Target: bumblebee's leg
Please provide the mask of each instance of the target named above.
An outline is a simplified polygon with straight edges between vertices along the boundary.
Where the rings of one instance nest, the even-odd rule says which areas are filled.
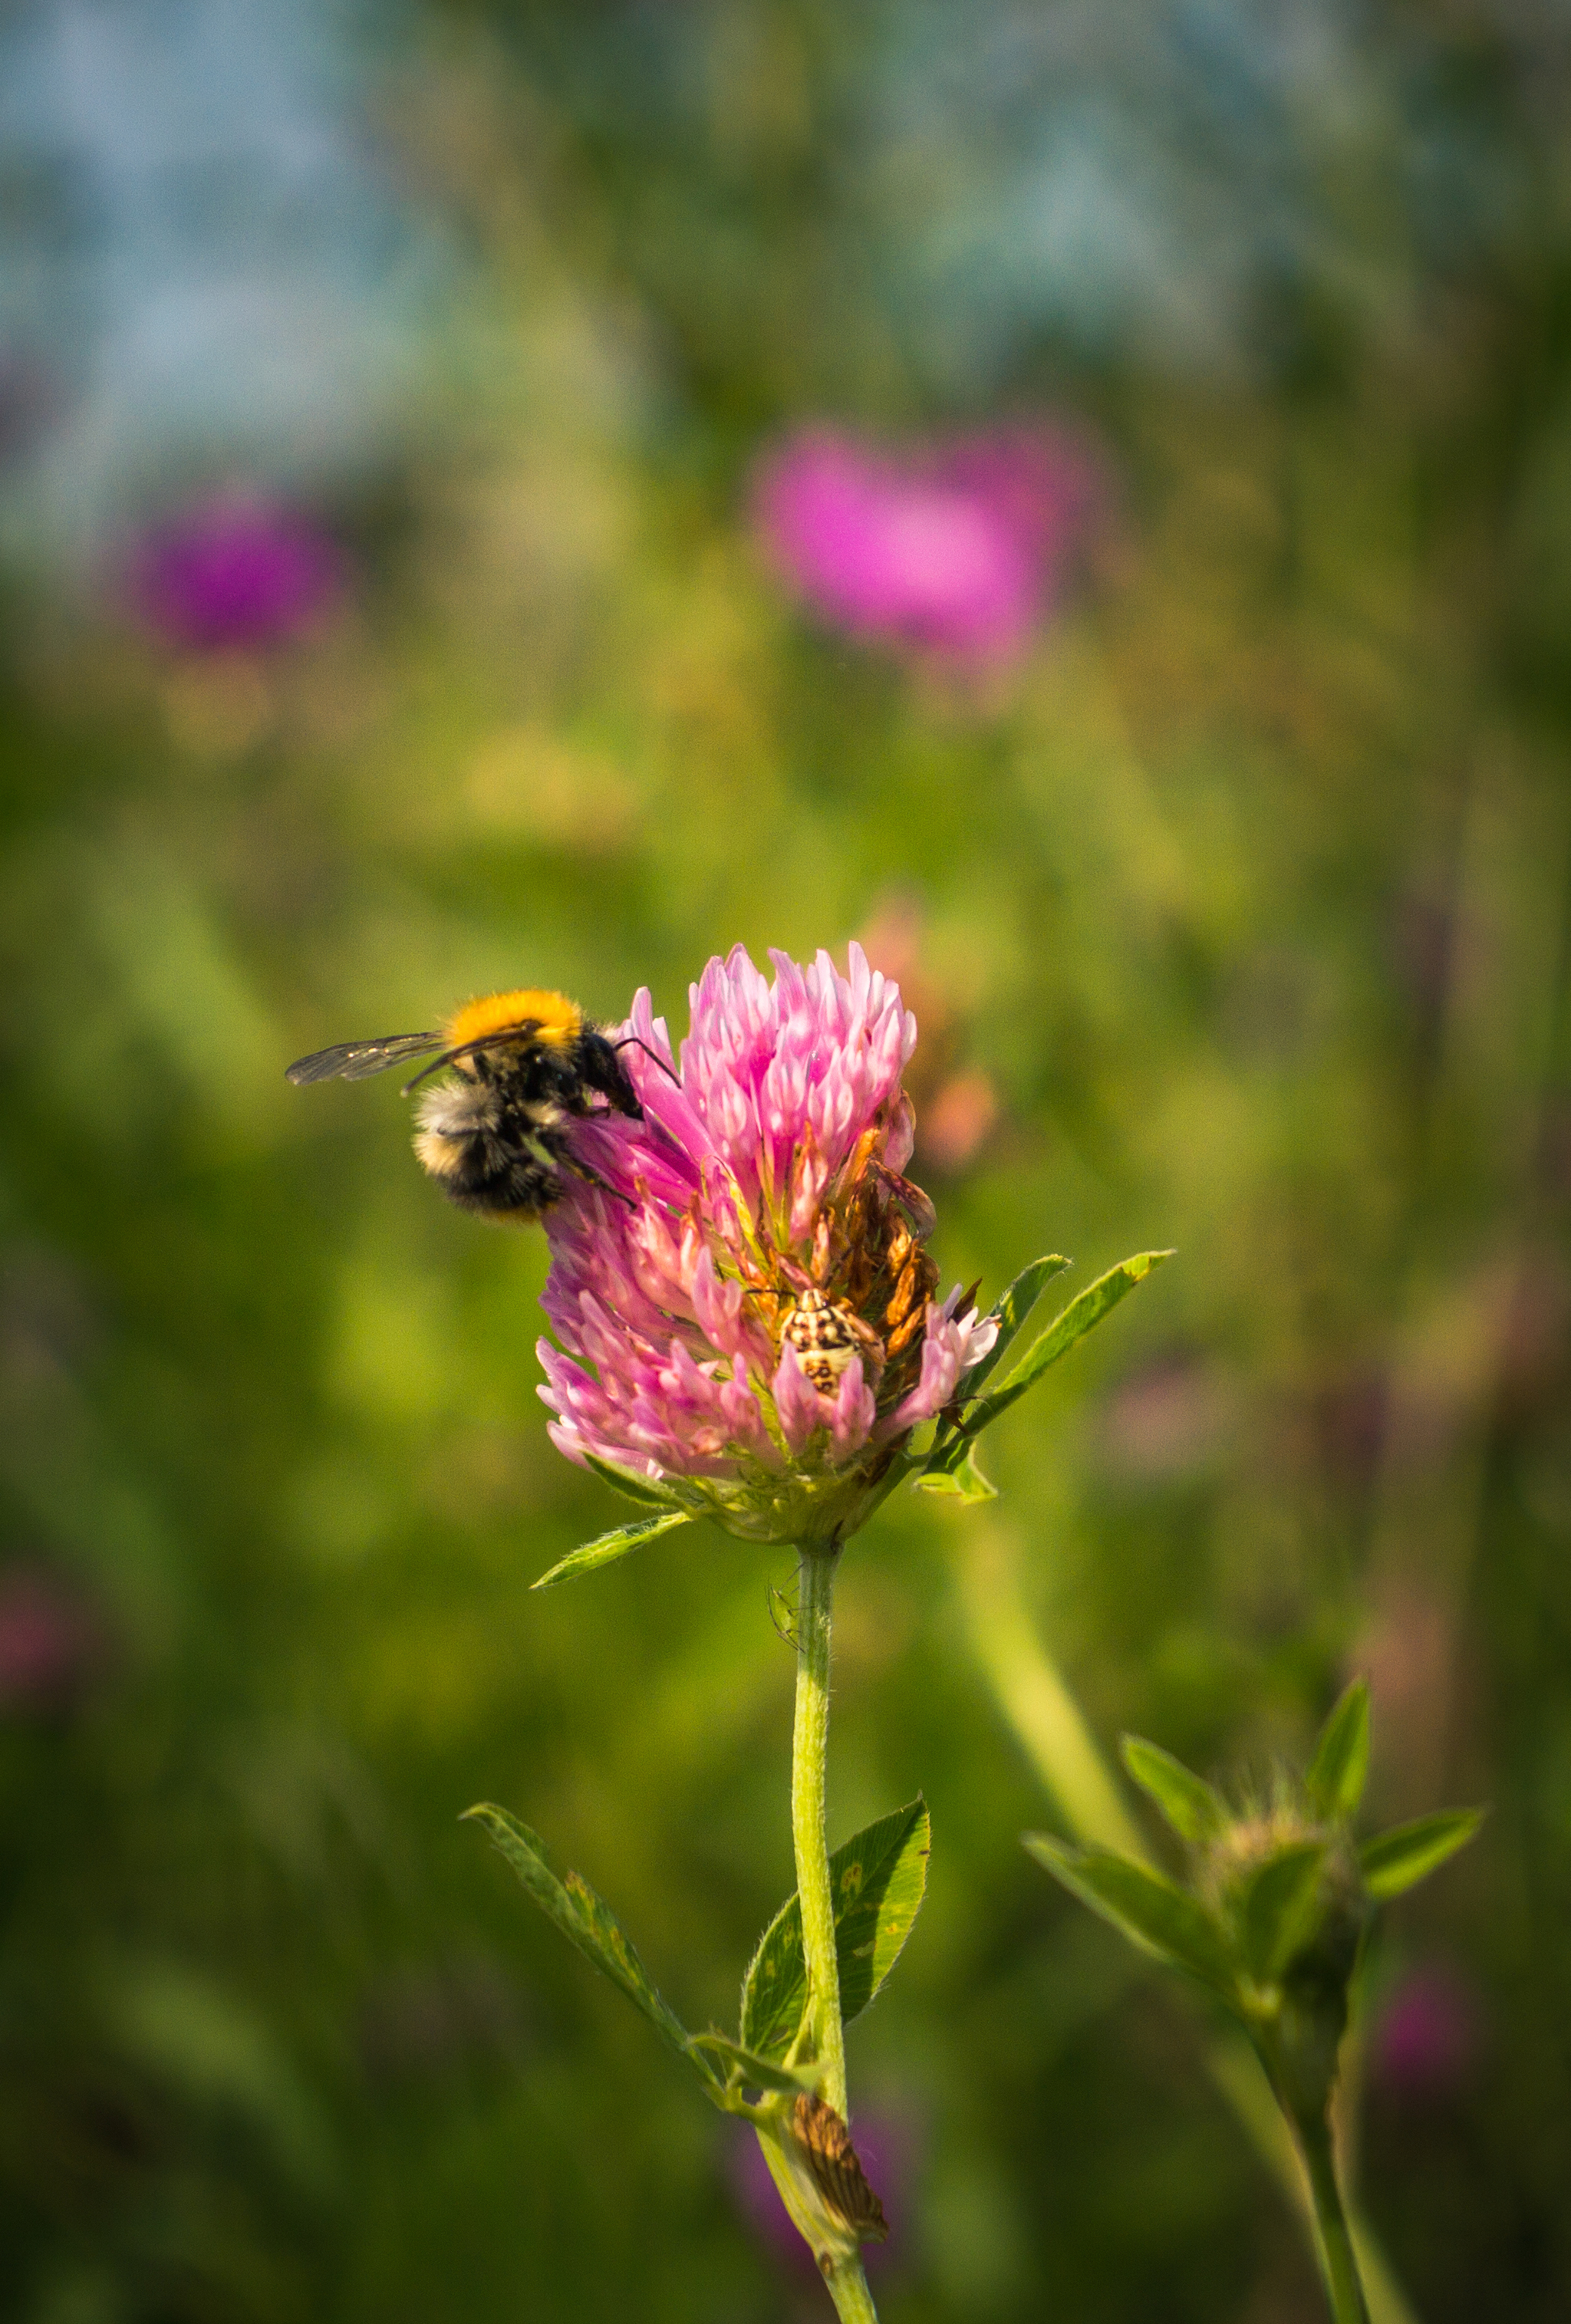
[[[633,1210],[639,1208],[636,1201],[611,1185],[565,1145],[559,1157],[561,1163],[576,1176]]]

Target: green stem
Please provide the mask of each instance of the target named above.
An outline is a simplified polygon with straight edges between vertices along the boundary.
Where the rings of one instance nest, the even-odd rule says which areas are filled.
[[[834,1914],[826,1828],[826,1776],[828,1723],[832,1584],[837,1550],[804,1545],[799,1554],[799,1589],[797,1616],[797,1672],[792,1770],[792,1828],[814,2056],[819,2070],[821,2097],[845,2120],[848,2120],[845,2059]]]
[[[877,2324],[876,2312],[859,2257],[853,2257],[840,2264],[826,2280],[837,2313],[843,2324]]]
[[[833,1547],[803,1545],[800,1551],[797,1620],[797,1684],[793,1736],[792,1827],[805,1961],[809,1985],[809,2019],[822,2098],[846,2122],[849,2119],[833,1898],[827,1838],[826,1801],[833,1577],[838,1552]],[[842,2324],[876,2324],[876,2314],[858,2255],[853,2254],[834,2267],[826,2279]]]
[[[1330,2128],[1326,2119],[1299,2121],[1298,2127],[1311,2190],[1322,2264],[1335,2324],[1369,2324],[1369,2318],[1349,2227],[1336,2176]]]

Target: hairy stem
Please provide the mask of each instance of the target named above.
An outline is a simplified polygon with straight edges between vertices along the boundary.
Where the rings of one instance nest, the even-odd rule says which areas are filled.
[[[1354,2246],[1337,2180],[1328,2120],[1300,2121],[1299,2135],[1312,2194],[1321,2260],[1335,2324],[1370,2324]]]
[[[792,1779],[792,1828],[805,1961],[808,1974],[809,2023],[822,2098],[845,2120],[848,2119],[844,2045],[834,1914],[826,1827],[826,1777],[828,1722],[832,1583],[837,1551],[806,1545],[800,1551]]]
[[[809,1983],[809,2017],[822,2098],[845,2121],[848,2119],[844,2036],[826,1820],[826,1795],[833,1576],[838,1553],[833,1548],[804,1545],[800,1552],[797,1622],[797,1682],[793,1740],[792,1828],[805,1960]],[[854,2254],[835,2265],[826,2280],[842,2324],[876,2324],[876,2314],[858,2255]]]

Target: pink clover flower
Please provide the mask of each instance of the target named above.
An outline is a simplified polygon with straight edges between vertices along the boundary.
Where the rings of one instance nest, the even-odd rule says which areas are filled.
[[[928,1198],[902,1175],[912,1148],[912,1112],[901,1084],[918,1031],[897,991],[853,944],[845,976],[822,952],[807,968],[775,952],[772,986],[741,947],[710,963],[691,993],[691,1028],[678,1056],[644,991],[621,1032],[642,1045],[622,1050],[646,1119],[597,1120],[582,1130],[578,1148],[605,1186],[577,1183],[545,1215],[552,1263],[542,1300],[559,1345],[540,1342],[552,1440],[570,1460],[604,1468],[633,1493],[710,1515],[744,1538],[837,1541],[864,1519],[909,1432],[941,1413],[997,1333],[957,1290],[937,1301],[937,1272],[922,1246],[935,1222]]]

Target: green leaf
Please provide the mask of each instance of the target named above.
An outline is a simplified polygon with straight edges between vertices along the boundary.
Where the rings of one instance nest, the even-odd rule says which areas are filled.
[[[1368,1770],[1370,1752],[1369,1689],[1366,1681],[1359,1677],[1348,1686],[1326,1719],[1305,1776],[1306,1789],[1315,1814],[1326,1820],[1352,1818],[1362,1798]]]
[[[1259,1866],[1252,1877],[1243,1900],[1240,1914],[1244,1948],[1252,1976],[1261,1984],[1273,1984],[1308,1937],[1316,1912],[1326,1843],[1308,1840],[1286,1846]]]
[[[805,2089],[810,2092],[817,2084],[817,2067],[799,2072],[756,2055],[719,2033],[711,2031],[690,2038],[690,2050],[711,2056],[721,2070],[721,2077],[729,2088],[738,2090],[753,2088],[794,2095]]]
[[[713,2084],[715,2070],[692,2047],[688,2034],[655,1987],[612,1910],[575,1871],[559,1876],[540,1837],[509,1812],[489,1803],[467,1810],[462,1820],[480,1823],[531,1898],[587,1960],[611,1979],[648,2018],[669,2045]]]
[[[1115,1266],[1080,1294],[1041,1334],[1001,1385],[969,1408],[954,1443],[956,1447],[975,1436],[1030,1388],[1045,1370],[1059,1360],[1164,1260],[1174,1254],[1169,1250],[1136,1254]],[[957,1465],[959,1452],[947,1447],[945,1466]]]
[[[1030,1316],[1048,1282],[1068,1268],[1073,1261],[1053,1253],[1032,1261],[1011,1283],[989,1314],[999,1324],[998,1335],[989,1351],[966,1377],[965,1394],[973,1396],[993,1373]]]
[[[1471,1840],[1483,1820],[1484,1810],[1437,1812],[1370,1840],[1361,1848],[1359,1861],[1366,1890],[1372,1899],[1382,1902],[1401,1894],[1427,1877]]]
[[[1125,1735],[1120,1748],[1127,1772],[1154,1802],[1174,1831],[1191,1844],[1204,1841],[1220,1831],[1228,1819],[1225,1803],[1213,1786],[1162,1748],[1134,1735]]]
[[[615,1562],[660,1535],[695,1520],[685,1510],[668,1510],[657,1515],[634,1520],[580,1546],[536,1580],[531,1588],[539,1591]]]
[[[590,1453],[585,1453],[585,1465],[622,1496],[641,1504],[660,1508],[670,1508],[673,1497],[670,1490],[636,1473],[624,1469]]]
[[[848,2023],[867,2006],[883,1984],[903,1947],[922,1901],[930,1841],[929,1817],[920,1795],[914,1802],[862,1831],[832,1855],[830,1867],[843,2019]],[[741,2041],[744,2049],[766,2057],[783,2056],[797,2035],[808,1997],[799,1900],[794,1893],[769,1923],[746,1974],[742,1995]]]
[[[1188,1973],[1230,1999],[1235,1997],[1236,1979],[1224,1934],[1205,1907],[1171,1882],[1126,1858],[1102,1849],[1076,1850],[1047,1834],[1025,1835],[1026,1849],[1063,1886],[1141,1950]]]
[[[915,1480],[915,1489],[935,1496],[955,1498],[968,1505],[998,1498],[997,1489],[977,1467],[973,1450],[967,1445],[958,1464],[952,1471],[942,1468],[919,1474]]]

